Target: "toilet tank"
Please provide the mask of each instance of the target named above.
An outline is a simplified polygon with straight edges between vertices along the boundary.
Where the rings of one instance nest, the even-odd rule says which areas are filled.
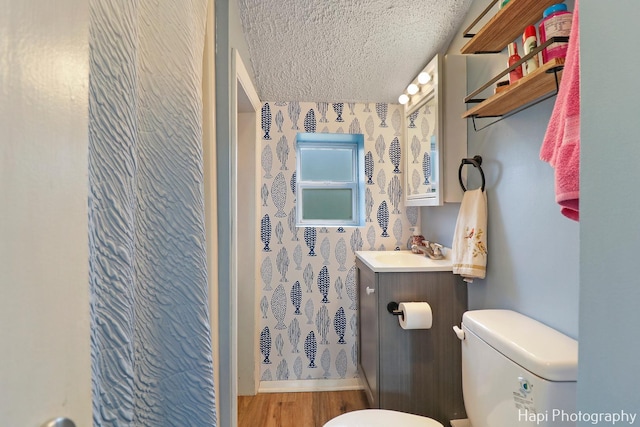
[[[466,312],[463,316],[462,363],[463,392],[466,411],[471,427],[510,427],[529,426],[544,427],[548,426],[559,427],[575,426],[576,402],[576,388],[578,349],[577,341],[537,321],[510,310],[479,310]]]

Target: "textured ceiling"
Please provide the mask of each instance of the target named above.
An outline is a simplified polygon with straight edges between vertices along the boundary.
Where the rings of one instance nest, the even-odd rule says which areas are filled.
[[[360,102],[397,102],[398,96],[435,54],[445,50],[464,18],[472,0],[237,0],[246,41],[248,45],[255,81],[260,98],[265,101]]]

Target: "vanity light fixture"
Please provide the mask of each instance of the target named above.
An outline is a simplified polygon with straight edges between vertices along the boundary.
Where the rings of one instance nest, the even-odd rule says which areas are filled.
[[[413,83],[412,83],[407,87],[407,91],[409,95],[415,95],[417,92],[418,94],[419,89],[417,85]]]
[[[405,106],[405,109],[410,110],[414,109],[418,103],[420,103],[424,100],[425,96],[429,96],[437,85],[438,75],[437,65],[439,61],[431,61],[425,68],[421,70],[417,76],[410,82],[402,94],[398,97],[398,103]]]
[[[418,76],[418,82],[421,84],[425,84],[431,81],[431,76],[429,73],[425,72],[421,72]]]

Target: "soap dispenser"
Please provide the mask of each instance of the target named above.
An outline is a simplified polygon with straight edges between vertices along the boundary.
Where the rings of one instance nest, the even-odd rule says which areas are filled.
[[[419,226],[415,226],[410,229],[412,233],[410,245],[411,251],[416,254],[421,254],[421,253],[418,249],[414,249],[414,245],[421,246],[422,246],[425,239],[423,235],[421,235],[421,231]]]

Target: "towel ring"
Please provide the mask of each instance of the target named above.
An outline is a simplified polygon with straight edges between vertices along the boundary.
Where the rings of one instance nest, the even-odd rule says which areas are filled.
[[[482,161],[482,156],[477,155],[472,158],[463,158],[459,167],[458,175],[461,188],[466,192],[467,190],[463,183],[462,176],[462,170],[463,166],[468,164],[472,165],[477,168],[481,175],[482,181],[481,191],[485,191],[485,177],[483,171],[481,167]]]

